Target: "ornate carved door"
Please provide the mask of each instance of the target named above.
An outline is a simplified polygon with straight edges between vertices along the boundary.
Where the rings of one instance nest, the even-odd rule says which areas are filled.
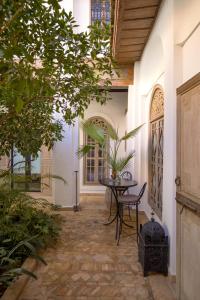
[[[200,239],[200,73],[187,82],[177,90],[177,176],[176,180],[177,190],[176,197],[177,203],[177,292],[179,300],[198,300],[200,296]]]
[[[161,219],[162,216],[162,196],[163,174],[163,140],[164,118],[164,98],[163,91],[158,85],[154,90],[152,98],[150,113],[150,142],[149,165],[149,203],[152,208]]]

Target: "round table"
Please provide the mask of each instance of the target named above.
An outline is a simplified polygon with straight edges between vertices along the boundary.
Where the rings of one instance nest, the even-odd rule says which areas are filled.
[[[111,221],[104,223],[104,225],[108,225],[112,223],[116,220],[118,224],[118,219],[118,217],[122,217],[120,216],[118,200],[118,196],[128,190],[128,188],[132,187],[137,185],[137,181],[131,180],[121,179],[116,179],[114,180],[110,178],[104,178],[99,181],[100,183],[101,184],[111,189],[112,192],[114,196],[114,198],[116,202],[116,213],[112,219]],[[127,224],[123,221],[124,224],[130,227],[131,226]],[[117,237],[117,229],[116,231],[116,239]],[[117,226],[119,225],[117,224]]]

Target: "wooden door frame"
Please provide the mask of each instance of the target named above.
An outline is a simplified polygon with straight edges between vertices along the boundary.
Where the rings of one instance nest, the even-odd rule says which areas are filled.
[[[181,127],[181,96],[183,95],[197,86],[200,85],[200,72],[193,77],[178,88],[177,89],[177,154],[176,152],[177,158],[177,175],[176,179],[180,178],[179,181],[179,185],[177,182],[176,193],[176,203],[177,201],[176,210],[176,233],[177,231],[176,240],[176,271],[177,293],[177,299],[181,300],[181,276],[182,272],[181,265],[182,242],[181,238],[182,234],[182,225],[181,220],[182,222],[181,216],[185,207],[191,211],[200,216],[200,204],[194,201],[182,192],[181,194],[181,163],[180,165],[181,160],[180,155],[181,157],[181,137],[180,133]]]
[[[181,96],[192,89],[200,84],[200,72],[193,77],[178,88],[177,89],[177,158],[180,157],[181,151],[181,146],[179,132],[180,132],[181,124],[180,112],[181,106]],[[176,201],[181,204],[187,207],[196,213],[200,214],[200,204],[181,194],[180,193],[180,186],[177,186],[176,195]],[[181,172],[180,168],[180,164],[178,162],[178,158],[177,160],[177,177],[180,177]]]

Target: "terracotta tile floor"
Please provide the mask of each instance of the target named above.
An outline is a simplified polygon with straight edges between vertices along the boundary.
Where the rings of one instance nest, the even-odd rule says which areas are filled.
[[[114,224],[108,226],[102,225],[108,214],[98,197],[94,197],[92,204],[83,197],[82,210],[76,213],[69,211],[61,212],[65,218],[63,229],[60,241],[52,248],[47,249],[44,255],[43,255],[48,264],[47,266],[40,266],[37,271],[38,280],[30,279],[28,284],[22,294],[19,300],[66,300],[70,299],[85,300],[107,300],[111,299],[120,300],[126,299],[137,300],[151,300],[152,296],[147,281],[143,278],[141,268],[138,262],[137,246],[134,235],[130,235],[133,229],[126,229],[122,235],[119,246],[117,246],[114,238],[115,228]]]

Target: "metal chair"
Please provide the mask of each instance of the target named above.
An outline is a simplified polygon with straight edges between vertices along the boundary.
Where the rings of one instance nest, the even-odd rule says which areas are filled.
[[[132,180],[132,175],[130,171],[124,171],[121,175],[120,173],[120,177],[125,180]],[[113,195],[111,192],[110,204],[109,215],[108,220],[109,220],[112,214],[112,205]],[[118,191],[122,193],[120,194],[122,194],[126,193],[124,192],[129,193],[128,189],[127,192],[124,188],[120,191]],[[129,218],[131,218],[130,213],[130,207],[128,207],[129,214]]]
[[[120,175],[122,179],[127,180],[132,180],[132,173],[129,171],[125,171]]]
[[[125,180],[130,180],[131,182],[132,178],[132,173],[129,171],[125,171],[121,174],[121,178]],[[131,210],[131,207],[129,206],[127,206],[128,210],[129,218],[131,221],[131,212],[130,214]],[[123,194],[124,196],[125,192],[127,194],[129,194],[129,190],[125,191]]]
[[[122,224],[124,223],[123,218],[123,211],[124,207],[130,207],[134,206],[136,207],[135,211],[136,215],[136,225],[137,243],[138,241],[138,207],[140,203],[140,201],[145,191],[147,184],[146,182],[145,182],[141,189],[139,194],[138,195],[132,194],[125,194],[118,197],[119,208],[120,214],[119,218],[121,219],[116,223],[118,224],[117,233],[117,244],[119,244],[120,237],[122,229]]]

